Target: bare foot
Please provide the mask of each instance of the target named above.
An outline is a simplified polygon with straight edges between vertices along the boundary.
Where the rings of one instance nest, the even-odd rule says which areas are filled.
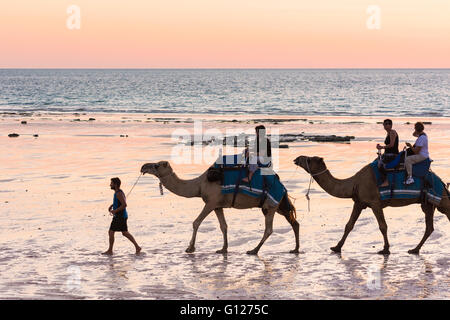
[[[389,186],[389,182],[387,180],[383,182],[380,186],[381,187],[388,187]]]
[[[244,178],[240,181],[244,182],[249,183],[249,182],[248,178]]]
[[[104,255],[113,255],[113,252],[110,250],[108,250],[102,253]]]
[[[137,247],[136,250],[136,255],[139,255],[142,249],[141,247]]]

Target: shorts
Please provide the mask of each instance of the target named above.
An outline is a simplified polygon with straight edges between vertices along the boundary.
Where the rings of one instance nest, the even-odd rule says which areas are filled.
[[[127,224],[127,218],[121,217],[120,216],[118,217],[114,216],[110,226],[110,231],[120,231],[125,232],[123,231],[128,231]]]

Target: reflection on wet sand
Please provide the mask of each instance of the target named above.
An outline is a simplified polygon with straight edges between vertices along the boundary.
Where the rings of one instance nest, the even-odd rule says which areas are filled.
[[[142,163],[168,159],[173,143],[169,135],[157,136],[180,127],[191,129],[191,124],[153,122],[144,124],[132,122],[122,123],[111,115],[106,119],[96,115],[94,124],[36,119],[30,122],[27,128],[36,125],[40,137],[23,136],[11,139],[6,134],[20,128],[20,121],[6,118],[0,126],[0,142],[6,151],[0,159],[1,174],[0,185],[1,226],[0,239],[0,267],[3,271],[0,283],[0,298],[75,299],[381,299],[450,299],[449,248],[450,224],[443,214],[436,213],[434,231],[418,256],[406,253],[423,235],[423,216],[418,205],[401,208],[389,208],[385,210],[392,255],[386,256],[376,255],[383,240],[371,210],[364,210],[339,255],[329,250],[341,237],[351,212],[352,200],[331,198],[316,183],[312,185],[310,213],[305,195],[310,176],[293,165],[292,160],[301,154],[326,157],[330,170],[339,178],[349,177],[375,157],[374,147],[383,133],[372,117],[361,124],[342,124],[344,119],[311,124],[290,122],[276,125],[280,132],[310,132],[316,134],[334,133],[359,137],[373,135],[370,139],[353,141],[350,145],[297,142],[280,151],[279,174],[294,198],[300,224],[300,254],[288,254],[294,242],[294,235],[290,226],[283,217],[275,215],[273,233],[255,257],[244,253],[258,244],[264,229],[264,220],[260,209],[242,210],[224,209],[228,227],[229,253],[225,255],[215,253],[222,245],[223,239],[216,216],[212,214],[205,219],[199,229],[195,254],[184,254],[192,233],[192,223],[203,207],[203,200],[180,198],[167,191],[160,196],[157,178],[142,176],[128,200],[129,212],[128,227],[143,248],[143,254],[136,256],[132,245],[120,235],[116,236],[115,253],[112,257],[100,255],[107,247],[107,231],[111,221],[107,209],[112,199],[108,179],[120,175],[125,193],[129,191],[138,176]],[[438,137],[430,150],[434,156],[433,168],[440,177],[450,179],[450,121],[443,119],[434,120],[428,131],[430,138]],[[198,176],[211,164],[179,164],[173,163],[174,170],[183,178]],[[410,136],[410,126],[400,125],[404,121],[396,120],[400,137]],[[221,128],[245,124],[211,122]],[[125,133],[129,138],[118,137]]]

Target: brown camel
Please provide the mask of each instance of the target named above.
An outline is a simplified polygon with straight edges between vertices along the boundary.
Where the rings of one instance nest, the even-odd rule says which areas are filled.
[[[370,207],[376,217],[379,227],[384,239],[384,249],[378,252],[380,254],[389,254],[389,244],[387,234],[387,225],[384,217],[383,208],[390,206],[393,207],[400,207],[421,202],[419,198],[415,199],[399,199],[381,200],[374,172],[368,164],[353,176],[347,179],[338,179],[332,176],[325,164],[323,158],[317,157],[312,157],[300,156],[294,160],[295,164],[299,166],[312,175],[315,180],[326,192],[335,197],[342,198],[352,198],[354,202],[353,210],[349,220],[345,227],[345,231],[343,236],[336,246],[330,249],[335,252],[340,252],[348,235],[353,228],[363,209]],[[407,251],[412,254],[418,254],[422,246],[433,231],[433,218],[435,207],[429,203],[422,203],[421,207],[425,215],[426,228],[425,233],[421,241],[415,248]],[[437,209],[444,214],[450,219],[450,203],[448,190],[444,189],[441,202]]]
[[[156,176],[167,189],[177,195],[188,198],[195,197],[201,197],[205,203],[204,207],[199,215],[193,223],[193,231],[192,238],[186,252],[191,253],[195,251],[195,245],[197,230],[204,219],[214,210],[219,221],[221,230],[223,235],[223,248],[216,253],[226,253],[228,248],[227,233],[227,226],[224,215],[223,208],[232,208],[233,194],[222,194],[220,181],[210,181],[207,171],[195,179],[187,180],[180,179],[174,172],[170,165],[167,161],[161,161],[157,163],[148,163],[142,166],[141,173],[148,173]],[[247,254],[257,254],[260,248],[273,231],[273,221],[275,212],[279,213],[285,217],[291,225],[295,234],[296,247],[290,253],[299,253],[299,224],[296,220],[295,215],[295,209],[286,194],[278,206],[273,206],[266,200],[262,206],[262,211],[265,217],[265,229],[263,237],[259,244],[252,250],[248,251]],[[240,209],[245,209],[259,207],[260,199],[242,194],[237,194],[233,208]]]

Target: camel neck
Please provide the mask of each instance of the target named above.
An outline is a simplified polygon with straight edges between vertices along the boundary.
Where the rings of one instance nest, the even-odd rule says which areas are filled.
[[[335,197],[342,198],[352,198],[355,182],[355,176],[345,179],[338,179],[333,176],[329,170],[328,170],[322,174],[313,177],[316,181],[326,192]]]
[[[200,177],[194,178],[196,179],[186,180],[180,179],[173,171],[172,173],[159,178],[164,187],[175,194],[179,196],[190,198],[193,197],[200,197]]]

